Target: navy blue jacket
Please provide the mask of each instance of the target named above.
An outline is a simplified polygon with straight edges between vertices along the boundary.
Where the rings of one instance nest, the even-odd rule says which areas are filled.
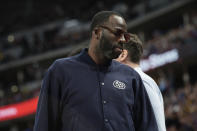
[[[56,60],[51,66],[45,76],[43,81],[35,120],[34,131],[156,131],[158,130],[152,108],[140,76],[131,68],[113,60],[104,66],[97,66],[88,54],[87,49],[84,50],[78,55],[72,57]]]

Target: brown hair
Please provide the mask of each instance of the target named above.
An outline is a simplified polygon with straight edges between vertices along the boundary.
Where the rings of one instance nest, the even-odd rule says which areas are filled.
[[[134,34],[130,34],[131,36],[130,40],[126,43],[123,45],[123,48],[127,50],[128,52],[129,59],[130,61],[135,63],[139,63],[140,60],[143,54],[143,48],[141,40],[138,38],[138,36]]]

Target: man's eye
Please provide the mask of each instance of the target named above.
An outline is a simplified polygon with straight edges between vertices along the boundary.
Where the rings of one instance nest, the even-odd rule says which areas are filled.
[[[122,36],[120,35],[124,34],[122,30],[117,30],[115,33],[116,36]]]

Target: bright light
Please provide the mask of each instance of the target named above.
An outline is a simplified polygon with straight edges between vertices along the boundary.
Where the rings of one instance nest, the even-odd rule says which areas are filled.
[[[7,41],[11,43],[14,42],[15,38],[14,35],[9,35],[7,39],[9,40]]]
[[[179,57],[178,51],[176,49],[172,49],[174,50],[171,50],[161,54],[154,54],[150,55],[148,59],[145,59],[140,61],[140,65],[143,71],[148,71],[148,70],[156,68],[164,65],[170,63],[177,61]]]
[[[18,87],[15,85],[14,84],[11,88],[11,91],[14,92],[14,93],[18,91]]]

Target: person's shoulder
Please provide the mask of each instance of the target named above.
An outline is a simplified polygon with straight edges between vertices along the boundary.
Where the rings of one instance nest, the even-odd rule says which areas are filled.
[[[150,82],[152,83],[156,82],[152,79],[154,78],[152,78],[141,70],[141,68],[136,68],[134,69],[138,72],[141,77],[143,81],[150,83]]]
[[[65,67],[71,64],[75,61],[77,60],[77,55],[75,56],[68,57],[62,58],[60,58],[55,60],[50,67],[50,68],[54,69],[52,68],[60,68]]]
[[[145,82],[151,83],[155,85],[157,85],[153,78],[146,74],[147,73],[142,72],[143,76],[141,76],[142,78],[142,80],[147,81]]]
[[[121,63],[115,60],[111,61],[113,62],[113,66],[114,70],[116,70],[126,73],[133,75],[139,76],[139,74],[131,67],[127,65]]]
[[[72,63],[80,60],[79,59],[79,58],[81,54],[78,54],[76,55],[63,58],[60,58],[55,61],[55,63],[63,64]]]
[[[134,71],[132,68],[126,65],[119,62],[115,60],[112,60],[113,68],[117,68],[121,70],[125,70]]]
[[[64,64],[69,63],[76,60],[76,56],[72,56],[70,57],[60,58],[55,60],[54,63],[59,64]]]
[[[159,89],[157,84],[156,83],[154,79],[147,74],[145,73],[141,70],[136,70],[139,74],[142,79],[143,82],[152,87],[153,85],[154,89],[155,87],[157,91]]]

